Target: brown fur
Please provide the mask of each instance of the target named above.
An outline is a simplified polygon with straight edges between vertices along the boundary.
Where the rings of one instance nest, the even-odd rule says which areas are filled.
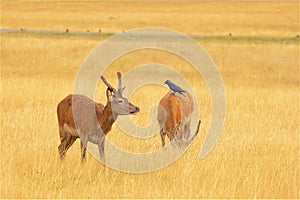
[[[157,119],[160,126],[160,133],[162,141],[162,147],[166,146],[165,145],[165,136],[167,135],[171,142],[174,140],[180,143],[184,140],[188,140],[191,141],[194,137],[190,138],[190,129],[191,115],[193,111],[194,107],[193,99],[188,91],[185,92],[186,97],[180,94],[174,94],[173,92],[169,91],[160,101],[159,103]],[[199,130],[200,123],[199,121],[198,128]],[[198,129],[196,133],[197,135]]]
[[[67,151],[76,140],[78,138],[80,138],[81,144],[81,155],[83,161],[86,156],[86,148],[88,141],[98,145],[100,157],[104,162],[104,148],[105,136],[111,129],[114,122],[119,114],[125,115],[133,113],[139,112],[139,108],[130,103],[127,99],[122,96],[122,90],[116,90],[106,81],[104,77],[101,77],[104,82],[108,87],[106,91],[107,101],[105,107],[102,103],[97,103],[91,99],[83,95],[77,94],[71,94],[64,98],[57,106],[57,111],[60,139],[61,143],[58,148],[61,159],[65,157]],[[121,82],[121,76],[118,72],[119,82]],[[121,99],[121,103],[117,103],[120,101]]]

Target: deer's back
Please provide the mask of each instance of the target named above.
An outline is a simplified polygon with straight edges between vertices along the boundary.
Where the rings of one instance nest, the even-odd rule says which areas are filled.
[[[87,130],[97,126],[98,122],[96,117],[95,116],[96,113],[96,116],[103,111],[104,107],[101,103],[97,103],[91,99],[83,95],[77,94],[71,94],[66,97],[58,104],[57,109],[58,120],[59,126],[63,126],[65,123],[69,126],[76,129],[77,125],[77,128],[83,129]],[[74,116],[76,116],[76,127],[74,121]]]
[[[193,100],[189,92],[185,92],[186,97],[180,94],[176,93],[176,95],[173,94],[173,92],[169,92],[163,97],[159,103],[159,105],[157,119],[160,125],[160,128],[163,128],[170,133],[172,132],[172,128],[180,121],[181,121],[183,125],[190,120],[194,107]]]
[[[178,99],[179,100],[182,113],[182,122],[184,123],[190,120],[191,116],[192,113],[194,108],[194,104],[193,99],[191,95],[188,91],[185,91],[185,98],[183,95],[177,94],[176,95],[176,96]]]
[[[178,99],[175,95],[168,95],[168,94],[164,96],[159,103],[157,119],[160,125],[160,128],[164,128],[166,132],[172,133],[173,126],[178,123],[181,119],[181,110],[180,103]]]

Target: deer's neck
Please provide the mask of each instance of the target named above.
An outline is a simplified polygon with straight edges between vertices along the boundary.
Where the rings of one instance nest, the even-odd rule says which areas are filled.
[[[114,115],[112,112],[111,105],[112,104],[108,103],[107,104],[104,108],[103,112],[97,116],[98,118],[99,124],[100,124],[102,129],[105,135],[106,134],[111,130],[111,128],[117,117],[117,115]]]

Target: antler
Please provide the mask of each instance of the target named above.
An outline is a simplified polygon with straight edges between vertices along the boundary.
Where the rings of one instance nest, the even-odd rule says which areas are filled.
[[[118,80],[118,92],[121,96],[122,94],[122,90],[123,92],[122,85],[122,76],[120,72],[117,72]]]
[[[110,85],[103,75],[102,74],[101,79],[104,83],[109,89],[110,90],[114,92],[116,95],[117,91],[117,90]]]

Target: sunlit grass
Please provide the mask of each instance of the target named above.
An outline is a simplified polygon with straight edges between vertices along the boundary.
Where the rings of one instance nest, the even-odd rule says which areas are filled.
[[[100,31],[111,33],[120,32],[141,27],[162,27],[175,30],[187,34],[192,34],[227,35],[231,33],[234,35],[254,36],[261,35],[267,36],[294,37],[299,34],[299,5],[297,1],[257,1],[241,2],[237,1],[225,2],[220,2],[194,1],[187,3],[183,1],[145,1],[141,2],[133,1],[116,1],[112,2],[108,1],[1,1],[1,28],[56,30],[64,31],[67,29],[74,31]]]
[[[87,54],[97,45],[97,41],[48,38],[29,38],[5,36],[2,39],[1,60],[2,84],[1,113],[1,197],[8,198],[115,198],[146,198],[179,198],[299,198],[299,127],[298,122],[299,108],[299,49],[297,44],[232,44],[217,42],[202,44],[215,61],[223,78],[226,90],[226,122],[220,139],[214,150],[203,160],[198,160],[199,151],[210,122],[210,99],[208,91],[200,76],[189,75],[188,64],[168,53],[145,51],[136,52],[120,58],[110,66],[105,75],[112,83],[116,83],[115,71],[119,70],[124,73],[133,66],[152,61],[160,61],[181,71],[197,89],[196,93],[201,112],[202,123],[200,133],[186,154],[177,161],[166,168],[156,172],[144,174],[129,174],[105,168],[89,154],[85,165],[80,165],[80,146],[77,141],[71,148],[64,163],[59,160],[57,149],[59,142],[56,113],[56,105],[64,97],[73,91],[74,77]],[[133,139],[123,133],[114,125],[108,137],[119,146],[130,151],[145,152],[159,149],[161,145],[159,135],[146,141]],[[147,110],[152,103],[158,101],[166,90],[162,88],[153,92],[153,88],[149,86],[138,90],[129,100],[146,110],[131,118],[141,125],[147,123]],[[105,103],[104,85],[99,81],[96,99]]]
[[[78,35],[67,33],[54,34],[28,33],[1,33],[1,176],[0,180],[1,198],[285,198],[299,198],[299,41],[299,2],[293,2],[160,2],[130,2],[28,1],[1,1],[1,28],[83,31],[98,32],[101,28],[102,34]],[[114,61],[104,73],[105,77],[113,84],[117,84],[116,71],[127,72],[133,67],[149,63],[160,63],[178,70],[189,82],[195,90],[202,121],[200,131],[190,148],[182,157],[168,167],[152,173],[138,174],[125,173],[105,167],[89,154],[84,165],[80,165],[80,146],[78,140],[68,151],[65,162],[60,161],[57,149],[59,142],[56,108],[58,101],[74,91],[75,78],[82,63],[91,50],[102,41],[114,33],[135,28],[152,26],[173,29],[186,34],[205,34],[191,36],[205,49],[215,62],[222,76],[226,92],[226,119],[222,134],[215,148],[204,160],[198,160],[199,150],[210,125],[211,115],[211,101],[208,89],[201,76],[196,73],[187,62],[168,52],[153,50],[141,50],[125,55]],[[141,113],[130,117],[137,124],[144,126],[150,123],[149,110],[168,91],[163,86],[147,85],[136,90],[128,99],[141,108]],[[160,149],[161,141],[158,131],[156,136],[147,140],[135,139],[123,133],[115,124],[107,137],[121,148],[135,152],[148,152]],[[105,86],[100,80],[96,88],[95,101],[106,103]],[[138,80],[156,74],[138,74]],[[133,80],[123,85],[135,84]]]

